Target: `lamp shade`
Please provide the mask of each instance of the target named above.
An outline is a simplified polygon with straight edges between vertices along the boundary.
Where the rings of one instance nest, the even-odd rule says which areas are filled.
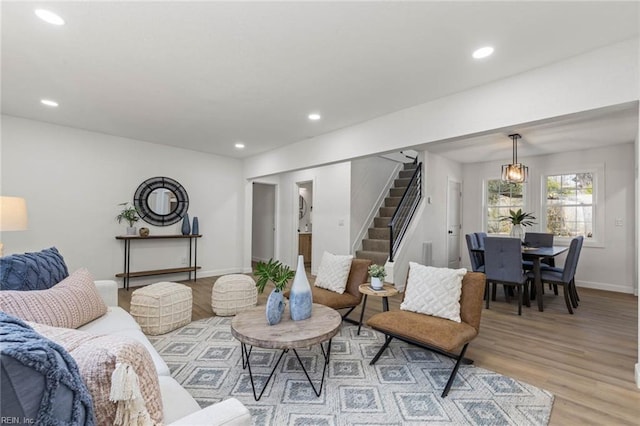
[[[12,197],[0,196],[0,231],[18,231],[27,230],[27,224],[28,226],[26,203],[25,199],[17,197]]]
[[[501,179],[504,181],[514,183],[523,183],[527,181],[528,173],[528,167],[520,163],[516,163],[512,164],[503,165],[502,168]]]
[[[523,164],[518,162],[517,157],[517,139],[522,137],[518,133],[509,135],[512,140],[512,163],[503,165],[501,173],[501,179],[506,182],[513,183],[523,183],[527,181],[528,175],[528,167]]]

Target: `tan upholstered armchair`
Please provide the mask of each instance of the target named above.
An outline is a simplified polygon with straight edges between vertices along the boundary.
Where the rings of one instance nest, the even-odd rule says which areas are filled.
[[[363,294],[358,291],[359,286],[367,281],[368,275],[368,267],[373,263],[369,260],[353,258],[346,286],[345,292],[341,294],[322,288],[316,287],[311,283],[313,302],[327,306],[337,310],[348,309],[342,316],[343,320],[357,324],[357,322],[346,317],[361,303]],[[289,298],[289,291],[285,291],[284,296]]]
[[[478,335],[482,310],[485,282],[485,274],[475,272],[467,272],[463,278],[460,302],[460,311],[461,323],[433,316],[408,311],[398,310],[379,313],[373,316],[367,321],[367,325],[376,330],[385,334],[385,343],[369,364],[374,365],[394,337],[407,342],[455,359],[456,363],[442,394],[442,398],[447,396],[461,363],[470,364],[474,361],[463,357],[469,343]],[[457,355],[454,351],[459,351]]]

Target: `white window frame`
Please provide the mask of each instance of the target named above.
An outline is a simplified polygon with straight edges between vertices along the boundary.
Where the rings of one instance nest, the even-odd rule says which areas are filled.
[[[603,163],[598,165],[570,167],[543,172],[540,177],[540,224],[542,232],[546,232],[547,226],[547,180],[548,176],[567,175],[585,173],[591,173],[593,177],[593,193],[592,202],[593,210],[592,237],[588,239],[585,235],[584,245],[594,247],[604,247],[605,241],[605,189],[604,191],[605,167]],[[568,237],[554,236],[554,245],[569,245],[572,238]]]
[[[488,193],[489,185],[488,187],[488,182],[492,180],[501,180],[500,176],[494,177],[485,178],[483,182],[482,209],[482,221],[483,231],[488,234]],[[523,193],[522,195],[523,203],[522,207],[523,211],[530,211],[528,205],[529,205],[528,200],[528,186],[529,184],[525,182],[523,185]],[[489,234],[492,235],[506,235],[504,234]]]

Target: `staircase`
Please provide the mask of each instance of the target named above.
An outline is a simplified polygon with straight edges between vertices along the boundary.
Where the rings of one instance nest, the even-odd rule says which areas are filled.
[[[356,258],[364,259],[368,259],[379,265],[384,265],[389,258],[390,242],[390,230],[388,225],[408,185],[417,165],[413,163],[405,163],[403,170],[399,171],[399,176],[394,181],[394,185],[389,192],[389,196],[385,198],[384,206],[380,207],[378,215],[374,219],[373,227],[368,229],[368,238],[363,239],[363,249],[356,251]]]

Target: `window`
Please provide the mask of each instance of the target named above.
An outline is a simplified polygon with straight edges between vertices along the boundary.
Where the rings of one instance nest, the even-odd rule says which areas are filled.
[[[587,238],[594,238],[594,215],[595,205],[594,182],[595,172],[590,172],[550,175],[546,177],[546,184],[543,209],[546,213],[546,230],[556,236],[570,238],[581,235]]]
[[[521,183],[511,183],[505,182],[499,179],[487,180],[486,189],[486,208],[487,234],[509,234],[511,227],[510,222],[500,221],[500,217],[509,215],[509,210],[516,210],[522,208],[524,211],[524,185]]]

